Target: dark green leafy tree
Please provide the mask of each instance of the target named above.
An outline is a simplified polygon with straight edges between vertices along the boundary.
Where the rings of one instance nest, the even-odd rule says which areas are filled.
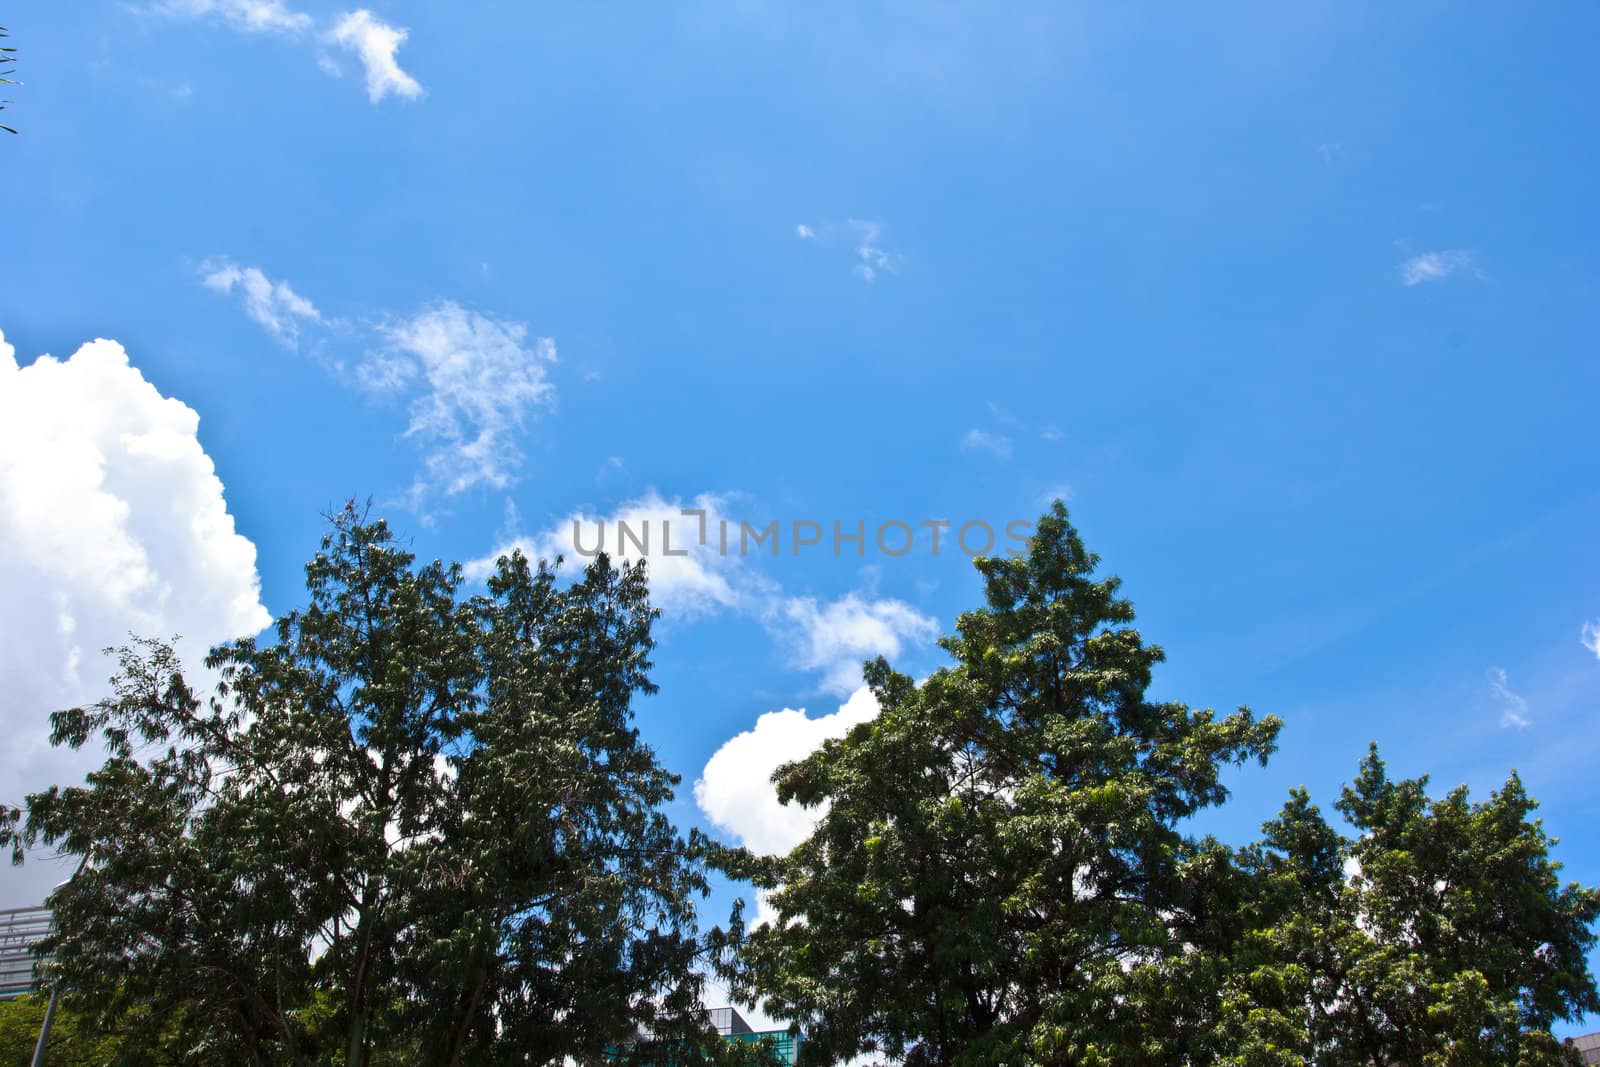
[[[747,932],[729,972],[738,990],[806,1027],[806,1059],[831,1064],[874,1049],[909,1064],[1086,1064],[1150,1062],[1140,977],[1148,968],[1213,936],[1213,882],[1230,878],[1226,849],[1185,835],[1179,822],[1226,797],[1223,767],[1269,756],[1281,723],[1242,710],[1224,717],[1145,695],[1162,650],[1144,643],[1116,578],[1096,578],[1096,564],[1058,502],[1040,521],[1027,556],[977,560],[987,595],[986,608],[964,614],[943,645],[955,662],[919,684],[879,660],[866,670],[882,713],[774,776],[782,799],[825,811],[812,836],[786,857],[768,858],[731,851],[718,862],[768,892],[778,920]]]
[[[1348,840],[1327,824],[1304,790],[1294,792],[1280,817],[1266,824],[1264,840],[1246,851],[1241,863],[1254,874],[1248,929],[1234,950],[1234,975],[1225,984],[1215,1046],[1220,1063],[1252,1067],[1314,1063],[1322,1067],[1546,1065],[1577,1063],[1572,1051],[1551,1037],[1551,1024],[1600,1010],[1586,957],[1596,940],[1591,928],[1600,910],[1600,891],[1561,882],[1533,804],[1515,775],[1485,802],[1470,803],[1464,786],[1430,801],[1424,779],[1391,781],[1374,747],[1336,805],[1358,834]]]
[[[570,585],[518,556],[501,560],[487,596],[462,597],[460,567],[417,563],[386,529],[350,508],[337,518],[307,570],[309,605],[278,620],[271,642],[244,640],[215,648],[206,661],[222,680],[204,700],[186,681],[171,645],[142,640],[121,651],[113,694],[98,704],[53,715],[53,741],[76,748],[100,740],[109,757],[82,785],[37,793],[0,823],[0,843],[45,843],[88,860],[78,878],[54,896],[53,971],[78,1004],[118,1037],[118,1063],[522,1063],[597,1062],[609,1050],[626,1062],[670,1046],[680,1062],[722,1052],[699,1020],[693,900],[706,886],[693,851],[659,812],[676,783],[631,726],[631,698],[647,692],[652,620],[644,570],[597,559]]]

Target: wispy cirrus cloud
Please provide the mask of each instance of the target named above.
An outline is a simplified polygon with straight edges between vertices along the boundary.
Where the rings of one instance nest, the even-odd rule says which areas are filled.
[[[444,301],[380,328],[387,347],[366,364],[381,367],[380,374],[364,373],[366,381],[380,383],[382,390],[406,392],[412,396],[407,437],[419,441],[425,452],[425,469],[411,489],[417,503],[436,490],[452,495],[480,486],[503,489],[513,483],[524,461],[518,438],[532,415],[553,405],[555,391],[548,374],[557,357],[555,342],[549,337],[529,338],[526,324],[471,311],[451,301]]]
[[[874,281],[883,272],[895,272],[902,257],[882,246],[883,226],[879,221],[850,219],[847,224],[856,234],[856,251],[858,262],[854,268],[856,273],[869,283]]]
[[[520,437],[532,420],[553,406],[556,391],[549,372],[558,359],[555,343],[550,337],[532,336],[526,323],[473,310],[443,299],[408,315],[386,314],[376,324],[330,319],[284,280],[274,280],[260,268],[217,257],[200,266],[201,284],[217,293],[237,295],[246,314],[276,340],[297,349],[309,330],[316,348],[354,342],[365,350],[353,361],[329,360],[328,369],[348,384],[379,397],[405,403],[410,418],[403,435],[421,450],[423,467],[408,492],[409,504],[420,511],[436,495],[450,496],[478,487],[505,489],[517,479],[524,460]]]
[[[1596,658],[1600,660],[1600,621],[1585,623],[1581,630],[1580,640],[1585,647],[1595,654]]]
[[[989,453],[1000,458],[1009,458],[1012,453],[1013,437],[1019,437],[1053,443],[1065,440],[1065,431],[1057,424],[1052,422],[1039,426],[1020,416],[993,400],[985,401],[986,417],[983,421],[992,429],[973,427],[960,438],[962,451]]]
[[[904,257],[887,247],[884,239],[885,225],[880,221],[851,218],[843,222],[814,227],[805,223],[795,224],[795,234],[799,239],[834,246],[848,244],[853,253],[852,271],[866,283],[875,282],[882,274],[896,272]]]
[[[1528,701],[1510,687],[1507,672],[1501,668],[1495,668],[1490,671],[1489,680],[1490,689],[1501,705],[1500,727],[1526,729],[1532,722]]]
[[[308,324],[320,324],[323,320],[320,312],[311,302],[301,296],[285,281],[273,281],[258,267],[241,267],[227,259],[210,259],[201,266],[202,284],[218,293],[229,294],[237,292],[248,315],[277,339],[292,348],[297,347],[302,327]]]
[[[1458,274],[1469,272],[1481,278],[1483,273],[1477,262],[1476,252],[1468,249],[1454,249],[1424,252],[1405,261],[1400,268],[1400,276],[1403,284],[1409,287],[1431,282],[1444,280]]]
[[[281,0],[166,0],[155,9],[164,14],[194,17],[216,17],[245,32],[263,32],[300,33],[310,29],[313,20],[310,15],[287,8]]]
[[[974,428],[968,430],[961,439],[961,447],[963,451],[985,453],[1000,459],[1009,459],[1012,455],[1012,444],[1010,439],[1003,435]]]

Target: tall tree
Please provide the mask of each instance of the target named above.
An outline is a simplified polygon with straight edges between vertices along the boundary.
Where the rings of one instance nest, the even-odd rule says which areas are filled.
[[[1249,930],[1239,942],[1218,1028],[1220,1062],[1251,1067],[1312,1063],[1323,1067],[1551,1065],[1580,1062],[1550,1034],[1553,1023],[1600,1010],[1586,955],[1596,942],[1592,927],[1600,910],[1600,891],[1562,883],[1533,803],[1515,774],[1485,802],[1470,802],[1464,786],[1430,801],[1425,778],[1392,781],[1374,746],[1336,806],[1358,833],[1348,840],[1327,824],[1304,791],[1296,791],[1279,817],[1265,825],[1265,839],[1244,854],[1244,865],[1257,875]]]
[[[652,621],[644,570],[596,558],[573,584],[518,556],[501,560],[487,596],[463,598],[459,566],[416,562],[381,523],[348,508],[338,517],[306,571],[309,605],[279,619],[271,642],[243,640],[215,648],[206,662],[221,680],[206,700],[190,688],[171,645],[143,640],[122,651],[112,697],[53,715],[53,741],[78,748],[99,737],[109,756],[83,786],[45,790],[0,823],[0,838],[18,849],[39,840],[88,859],[84,871],[52,900],[58,923],[46,946],[62,984],[120,1034],[123,1063],[555,1063],[570,1055],[591,1062],[609,1048],[638,1058],[665,1041],[686,1049],[701,1043],[692,902],[706,888],[701,867],[659,810],[676,784],[630,725],[632,696],[648,691]]]
[[[732,851],[718,862],[769,893],[777,921],[749,931],[731,974],[739,990],[806,1026],[808,1060],[835,1063],[875,1048],[909,1064],[1093,1064],[1137,1060],[1145,1032],[1133,998],[1139,966],[1191,947],[1211,923],[1206,885],[1217,865],[1217,847],[1185,836],[1178,823],[1228,795],[1220,775],[1227,764],[1267,759],[1281,723],[1240,710],[1224,717],[1145,695],[1163,651],[1142,641],[1116,578],[1096,578],[1096,565],[1059,502],[1041,520],[1026,556],[977,560],[988,606],[963,615],[943,645],[955,662],[919,684],[879,660],[866,670],[881,714],[775,775],[780,797],[822,812],[814,833],[786,857],[768,858]]]

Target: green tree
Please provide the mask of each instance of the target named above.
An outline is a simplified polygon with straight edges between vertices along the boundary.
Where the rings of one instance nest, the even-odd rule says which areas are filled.
[[[733,850],[718,863],[769,893],[778,920],[749,931],[728,971],[738,990],[806,1026],[805,1058],[825,1064],[877,1049],[908,1064],[1093,1064],[1142,1060],[1148,1027],[1138,1004],[1142,969],[1211,936],[1210,884],[1227,871],[1227,850],[1186,836],[1179,822],[1226,797],[1221,768],[1270,754],[1281,723],[1243,710],[1223,717],[1145,695],[1162,650],[1144,643],[1116,578],[1095,578],[1096,565],[1059,502],[1040,521],[1027,556],[976,560],[987,594],[986,608],[964,614],[943,645],[955,662],[919,684],[877,660],[866,671],[882,713],[775,775],[780,797],[823,812],[814,833],[786,857],[764,858]]]
[[[206,700],[190,688],[171,645],[141,640],[122,651],[111,697],[52,716],[53,742],[79,748],[98,738],[109,755],[84,785],[35,793],[0,826],[15,851],[39,841],[88,859],[82,874],[51,899],[58,923],[47,944],[56,976],[119,1042],[119,1063],[510,1063],[595,1062],[608,1048],[637,1061],[660,1047],[713,1049],[699,1016],[693,898],[706,889],[700,864],[660,811],[676,784],[630,725],[632,696],[647,692],[652,620],[644,570],[597,558],[569,585],[517,555],[501,560],[487,596],[462,597],[460,567],[417,563],[380,522],[347,507],[306,569],[309,605],[278,619],[271,641],[242,640],[213,649],[206,663],[221,680]]]
[[[1266,824],[1264,841],[1244,851],[1241,864],[1255,874],[1249,928],[1236,947],[1234,976],[1226,983],[1216,1037],[1220,1062],[1245,1067],[1315,1063],[1322,1067],[1548,1065],[1576,1063],[1573,1052],[1550,1036],[1552,1023],[1600,1010],[1586,955],[1596,940],[1591,928],[1600,910],[1600,891],[1560,882],[1548,839],[1516,774],[1485,802],[1471,803],[1463,786],[1434,801],[1426,796],[1426,779],[1391,781],[1374,746],[1336,806],[1358,833],[1349,840],[1330,827],[1302,789],[1294,792],[1280,817]]]
[[[115,1054],[115,1038],[96,1031],[92,1019],[79,1012],[70,1002],[60,1005],[53,1022],[47,1063],[52,1067],[97,1067],[111,1061]],[[31,1063],[46,1010],[48,995],[34,995],[0,1003],[0,1067],[26,1067]]]

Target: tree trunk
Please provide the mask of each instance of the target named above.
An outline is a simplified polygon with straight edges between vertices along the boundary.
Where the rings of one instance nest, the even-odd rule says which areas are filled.
[[[368,1004],[367,988],[371,980],[371,949],[377,893],[369,887],[364,893],[356,933],[356,957],[348,998],[348,1011],[347,1050],[345,1067],[366,1067]]]
[[[487,984],[488,973],[486,968],[478,967],[475,973],[473,984],[466,1002],[459,1024],[453,1037],[449,1063],[451,1067],[460,1067],[461,1062],[474,1019]]]

